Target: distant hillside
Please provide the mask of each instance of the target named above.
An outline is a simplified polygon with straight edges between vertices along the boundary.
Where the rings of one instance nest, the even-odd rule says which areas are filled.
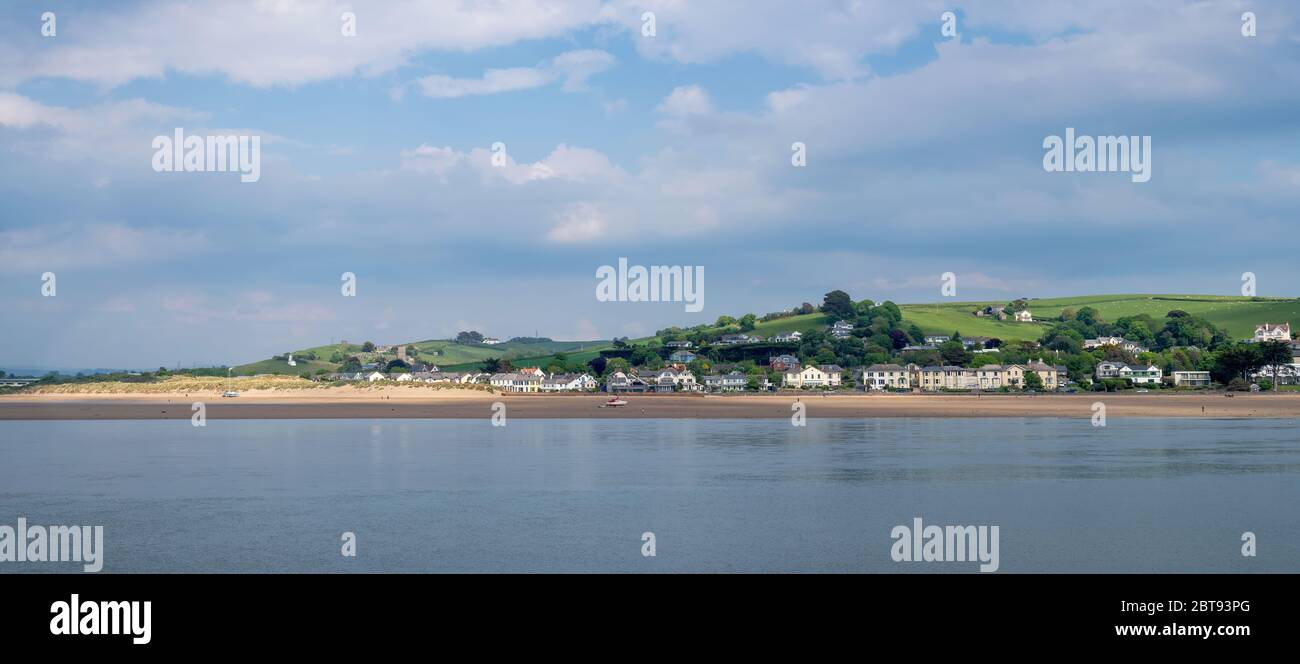
[[[1203,318],[1227,330],[1235,339],[1252,337],[1256,325],[1265,322],[1300,322],[1300,299],[1258,298],[1231,296],[1121,294],[1038,299],[1028,300],[1029,311],[1037,318],[1056,318],[1065,309],[1078,309],[1085,306],[1097,309],[1104,320],[1112,322],[1123,316],[1146,314],[1158,320],[1163,319],[1169,311],[1178,309]],[[963,336],[984,336],[1010,340],[1036,340],[1045,328],[1041,325],[1001,321],[973,316],[971,312],[988,305],[1005,305],[1008,301],[990,301],[913,305],[899,305],[905,319],[918,325],[924,332],[948,334],[958,330]]]
[[[1300,299],[1199,295],[1157,295],[1119,294],[1037,299],[1028,300],[1029,309],[1036,319],[1057,318],[1064,309],[1096,308],[1104,320],[1112,322],[1123,316],[1146,314],[1159,321],[1171,310],[1179,309],[1206,319],[1229,332],[1235,338],[1249,338],[1257,324],[1265,322],[1291,322],[1300,324]],[[419,358],[449,370],[471,370],[488,358],[510,359],[515,365],[545,366],[553,361],[557,352],[564,352],[569,362],[586,362],[612,346],[608,340],[578,341],[506,342],[495,345],[459,344],[445,340],[428,340],[399,344],[415,346],[420,353]],[[1006,305],[1007,301],[899,304],[905,320],[918,326],[925,333],[996,337],[1005,341],[1038,340],[1046,326],[1038,323],[1019,323],[974,316],[972,312],[983,307]],[[297,366],[289,367],[286,361],[270,359],[234,367],[235,373],[242,375],[263,373],[298,374],[337,370],[337,364],[328,361],[337,352],[344,356],[361,355],[361,346],[357,344],[339,345],[298,349],[293,352]],[[833,321],[826,314],[812,313],[757,323],[753,334],[768,336],[784,332],[823,329]],[[630,341],[644,343],[656,339],[648,337]],[[303,357],[315,353],[316,360],[307,360]]]
[[[506,342],[493,345],[477,344],[460,344],[447,340],[426,340],[399,344],[394,346],[413,346],[418,350],[418,359],[440,366],[470,368],[489,358],[515,359],[522,358],[551,357],[558,352],[568,353],[577,358],[583,350],[589,351],[588,359],[595,356],[597,350],[609,348],[611,342],[607,340],[534,342],[530,343]],[[339,364],[328,361],[336,352],[345,357],[364,355],[360,344],[338,344],[293,350],[296,366],[289,367],[286,360],[269,359],[234,367],[236,375],[247,375],[263,373],[297,374],[306,373],[315,374],[318,370],[336,371]],[[314,353],[316,360],[303,359]]]

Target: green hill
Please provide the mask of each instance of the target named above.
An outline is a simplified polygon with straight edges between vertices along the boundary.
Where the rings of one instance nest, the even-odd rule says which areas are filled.
[[[505,342],[493,345],[475,344],[460,344],[447,340],[425,340],[395,345],[414,347],[418,352],[418,359],[452,370],[469,370],[488,358],[518,359],[524,358],[553,357],[556,352],[572,353],[576,360],[579,355],[588,359],[596,356],[598,350],[611,347],[608,340],[532,342]],[[235,375],[247,375],[267,373],[289,374],[316,373],[321,370],[336,372],[339,364],[328,361],[336,352],[345,357],[357,356],[366,361],[392,360],[394,356],[390,353],[381,357],[376,353],[365,354],[360,344],[337,344],[292,350],[297,366],[291,368],[285,359],[267,359],[234,367]],[[316,360],[303,359],[315,354]]]
[[[1123,316],[1146,314],[1158,320],[1163,319],[1169,311],[1178,309],[1203,318],[1227,330],[1234,338],[1249,338],[1258,323],[1300,321],[1300,299],[1267,298],[1230,296],[1121,294],[1037,299],[1028,301],[1029,311],[1037,318],[1056,318],[1065,308],[1076,309],[1086,306],[1096,309],[1104,320],[1112,322]],[[1044,326],[1034,323],[1019,323],[976,317],[971,312],[988,305],[1005,305],[1004,301],[900,305],[905,319],[915,323],[926,333],[950,334],[959,330],[962,335],[995,337],[1005,340],[1033,340],[1041,336]]]
[[[1249,338],[1259,323],[1300,322],[1300,299],[1199,295],[1160,295],[1118,294],[1036,299],[1029,300],[1029,310],[1038,320],[1059,317],[1063,310],[1088,306],[1097,309],[1104,320],[1112,322],[1123,316],[1146,314],[1158,320],[1176,308],[1203,318],[1227,330],[1234,338]],[[562,351],[570,362],[586,362],[612,346],[609,341],[505,342],[497,345],[461,344],[446,340],[427,340],[401,344],[417,347],[421,359],[451,371],[476,369],[487,358],[509,359],[516,365],[546,366]],[[1019,323],[974,316],[972,312],[983,307],[1005,305],[1005,301],[899,304],[906,321],[917,324],[925,333],[948,334],[958,330],[962,335],[995,337],[1006,341],[1038,339],[1048,323]],[[337,370],[337,365],[327,360],[337,352],[344,356],[363,355],[359,344],[339,345],[294,350],[297,367],[289,367],[285,360],[268,359],[235,367],[234,372],[241,375],[261,373],[298,374]],[[812,313],[758,323],[752,334],[768,336],[784,332],[823,329],[833,321],[826,314]],[[649,337],[631,341],[637,344],[655,340]],[[316,360],[302,359],[313,354]]]

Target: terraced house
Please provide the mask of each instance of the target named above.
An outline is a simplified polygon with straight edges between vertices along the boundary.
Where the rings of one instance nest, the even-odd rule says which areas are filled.
[[[748,384],[748,376],[744,373],[740,371],[733,371],[724,375],[708,375],[703,377],[703,383],[705,388],[711,391],[721,392],[738,391],[744,390]]]
[[[504,392],[513,392],[526,393],[539,392],[541,388],[542,378],[533,373],[500,373],[492,375],[488,384]]]
[[[937,391],[947,389],[974,389],[979,386],[975,370],[958,366],[946,365],[944,366],[927,366],[918,368],[912,380],[913,385],[925,391]]]
[[[865,389],[872,390],[901,389],[910,389],[912,385],[912,372],[910,368],[917,365],[910,365],[906,367],[896,364],[874,364],[862,369],[858,381]]]
[[[1059,388],[1060,386],[1063,367],[1052,366],[1039,361],[1028,364],[1024,369],[1038,374],[1044,390],[1054,390]]]

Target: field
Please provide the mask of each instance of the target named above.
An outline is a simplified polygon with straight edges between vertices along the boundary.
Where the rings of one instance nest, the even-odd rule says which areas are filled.
[[[1029,301],[1030,310],[1036,318],[1056,318],[1065,308],[1076,309],[1087,306],[1097,309],[1104,321],[1112,322],[1121,317],[1145,313],[1158,320],[1176,308],[1204,318],[1228,330],[1233,338],[1249,338],[1259,322],[1300,322],[1300,299],[1256,298],[1234,296],[1121,294],[1035,299]],[[585,363],[610,346],[608,341],[559,341],[536,343],[506,342],[495,346],[458,344],[445,340],[408,342],[419,350],[421,359],[450,371],[465,371],[479,368],[481,362],[489,358],[509,359],[517,366],[546,366],[555,360],[555,353],[564,352],[570,362]],[[1039,339],[1045,328],[1045,324],[1008,322],[974,316],[972,312],[987,305],[1005,305],[1002,301],[899,305],[906,321],[917,324],[926,334],[952,334],[955,330],[965,336],[995,337],[1006,341]],[[318,359],[314,361],[297,360],[297,367],[289,367],[284,360],[264,360],[235,367],[236,375],[315,373],[320,370],[335,371],[337,366],[326,361],[337,350],[348,356],[361,354],[359,344],[340,345],[294,350],[296,358],[311,351]],[[758,323],[752,334],[767,336],[796,330],[804,332],[826,328],[832,321],[826,314],[814,313]],[[632,340],[643,343],[652,338]]]
[[[1097,309],[1104,321],[1112,322],[1121,317],[1145,313],[1158,320],[1163,319],[1170,310],[1179,309],[1204,318],[1218,326],[1226,328],[1233,338],[1247,338],[1253,335],[1255,325],[1265,322],[1300,322],[1300,299],[1251,298],[1236,296],[1164,295],[1100,295],[1094,296],[1037,299],[1029,301],[1029,309],[1037,319],[1058,317],[1065,308],[1077,309],[1087,306]],[[966,302],[946,304],[900,305],[906,319],[914,322],[927,333],[949,334],[959,330],[963,335],[996,337],[1005,340],[1036,340],[1044,329],[1042,325],[999,321],[973,316],[971,312],[986,305],[1002,305],[1006,302]]]

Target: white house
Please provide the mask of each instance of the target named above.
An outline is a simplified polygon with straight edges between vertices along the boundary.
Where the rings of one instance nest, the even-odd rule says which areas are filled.
[[[743,391],[746,387],[748,383],[748,376],[742,372],[738,371],[733,371],[724,375],[711,375],[703,377],[704,386],[711,391]]]
[[[821,365],[807,367],[801,370],[787,370],[782,378],[786,387],[804,388],[827,387],[836,387],[840,386],[843,369],[836,365]]]
[[[853,328],[853,324],[850,322],[841,320],[834,323],[830,328],[830,333],[833,338],[846,338],[851,336]]]
[[[1172,371],[1173,383],[1176,386],[1199,387],[1209,387],[1212,383],[1210,371]]]
[[[1016,322],[1022,322],[1026,323],[1033,322],[1033,317],[1029,310],[1023,310],[1015,312],[1014,318]]]
[[[1095,375],[1098,380],[1109,378],[1119,378],[1121,370],[1126,366],[1123,362],[1104,361],[1097,364],[1095,371]]]
[[[598,387],[598,383],[593,376],[585,374],[556,374],[542,380],[539,386],[540,391],[547,392],[576,391],[592,391]]]
[[[800,331],[795,331],[787,333],[782,333],[775,335],[770,339],[774,342],[783,343],[798,343],[801,341],[802,335]]]
[[[607,377],[606,382],[606,387],[607,391],[612,393],[619,392],[646,392],[649,388],[647,382],[640,377],[622,372],[614,372]]]
[[[698,356],[690,350],[679,350],[672,353],[669,358],[672,362],[687,364],[694,361]]]
[[[1291,333],[1289,323],[1275,324],[1265,323],[1256,327],[1253,339],[1255,342],[1272,341],[1285,341],[1289,342],[1291,339]]]
[[[1119,378],[1131,380],[1135,384],[1156,384],[1160,383],[1163,376],[1162,370],[1158,367],[1154,365],[1124,365],[1119,371]]]
[[[652,371],[640,374],[641,379],[654,391],[662,392],[683,391],[695,391],[699,389],[694,374],[689,371],[677,371],[670,368],[657,371]]]

